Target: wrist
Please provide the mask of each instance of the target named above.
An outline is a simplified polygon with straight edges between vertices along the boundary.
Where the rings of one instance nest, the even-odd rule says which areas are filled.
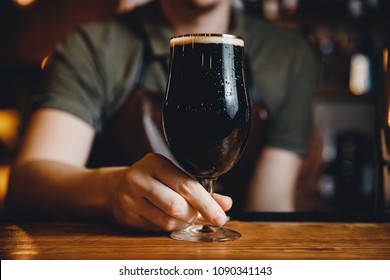
[[[112,207],[112,198],[115,191],[124,173],[128,167],[105,167],[103,168],[99,168],[92,171],[95,174],[92,174],[93,178],[97,181],[96,184],[100,187],[96,194],[96,199],[93,207],[97,210],[96,214],[100,217],[107,220],[113,218]]]

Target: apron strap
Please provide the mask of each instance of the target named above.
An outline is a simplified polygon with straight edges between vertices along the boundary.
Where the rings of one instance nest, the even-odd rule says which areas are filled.
[[[137,73],[133,87],[138,87],[140,88],[144,86],[146,78],[147,71],[152,61],[157,61],[165,72],[166,76],[168,75],[168,66],[166,58],[163,56],[155,56],[153,53],[146,31],[145,31],[141,22],[139,18],[141,16],[137,13],[137,9],[135,11],[129,14],[124,14],[119,20],[123,22],[125,26],[126,26],[132,30],[138,38],[142,41],[143,45],[142,53]]]

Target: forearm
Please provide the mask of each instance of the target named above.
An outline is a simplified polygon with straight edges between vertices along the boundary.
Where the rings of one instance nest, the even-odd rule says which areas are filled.
[[[290,212],[295,210],[295,206],[294,202],[296,181],[300,170],[302,160],[297,154],[284,150],[276,148],[265,148],[256,167],[254,175],[249,186],[249,192],[245,210],[250,211],[281,212]]]
[[[49,216],[63,218],[69,218],[104,219],[111,216],[107,201],[117,178],[117,174],[123,170],[123,168],[111,168],[89,169],[81,167],[77,167],[59,162],[44,160],[33,160],[20,163],[16,163],[12,169],[6,201],[7,205],[7,210],[11,214],[27,216],[35,215],[42,216]]]

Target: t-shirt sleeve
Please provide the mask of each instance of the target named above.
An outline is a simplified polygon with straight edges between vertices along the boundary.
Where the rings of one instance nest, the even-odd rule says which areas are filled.
[[[318,58],[311,46],[302,38],[290,53],[290,60],[288,60],[287,73],[286,78],[284,99],[281,102],[279,107],[273,117],[267,145],[282,148],[293,151],[301,155],[307,155],[313,120],[313,103],[318,80]]]
[[[100,130],[102,125],[100,117],[104,102],[104,96],[105,78],[99,60],[98,52],[94,47],[86,31],[80,28],[71,33],[61,42],[60,42],[51,56],[48,67],[45,68],[42,86],[35,103],[35,108],[53,108],[63,110],[76,116],[88,123],[96,130]]]

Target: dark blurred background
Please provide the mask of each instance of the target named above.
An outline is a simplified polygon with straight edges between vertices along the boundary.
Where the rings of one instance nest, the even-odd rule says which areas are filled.
[[[302,211],[382,211],[390,208],[385,200],[390,190],[386,190],[382,165],[383,158],[380,146],[379,133],[386,110],[383,106],[385,98],[386,88],[384,71],[387,67],[388,55],[388,42],[390,35],[390,0],[244,0],[246,1],[233,1],[251,15],[303,33],[318,52],[321,62],[321,74],[316,96],[314,130],[310,153],[305,162],[298,185],[297,196],[297,210]],[[57,43],[68,32],[77,25],[90,21],[102,19],[130,9],[146,0],[0,0],[0,182],[0,201],[2,201],[5,193],[9,169],[31,110],[32,99],[40,81],[45,60]],[[0,203],[0,213],[4,204]]]

